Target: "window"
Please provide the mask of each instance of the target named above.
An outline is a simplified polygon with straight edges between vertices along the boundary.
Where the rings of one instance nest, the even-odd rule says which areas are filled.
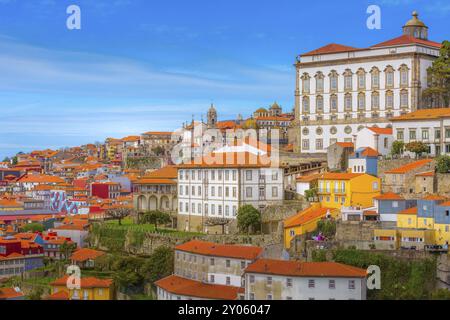
[[[309,113],[310,111],[309,97],[303,97],[302,101],[303,103],[303,113]]]
[[[409,133],[409,139],[412,140],[416,140],[416,130],[410,130]]]
[[[322,73],[318,73],[316,76],[316,91],[319,92],[323,92],[324,88],[324,77]]]
[[[386,87],[393,87],[394,85],[394,68],[393,70],[392,66],[388,66],[385,71],[386,75]]]
[[[366,87],[366,74],[364,70],[362,69],[361,68],[358,72],[358,89],[365,89]]]
[[[247,187],[246,190],[246,197],[248,198],[252,197],[252,189],[251,187]]]
[[[305,150],[309,150],[309,139],[303,139],[302,142],[302,149]]]
[[[278,197],[278,187],[272,187],[272,197]]]
[[[317,96],[316,101],[316,112],[320,113],[323,112],[324,104],[323,97],[321,96]]]
[[[228,275],[226,278],[226,285],[231,285],[231,279]]]
[[[435,139],[441,139],[441,130],[437,128],[435,130]]]
[[[247,170],[246,173],[246,179],[247,181],[251,181],[252,180],[252,176],[253,174],[252,170]]]
[[[346,72],[344,74],[344,89],[347,90],[352,90],[352,74],[350,70],[346,70]]]
[[[329,289],[335,289],[336,287],[335,280],[329,280]]]
[[[331,112],[336,112],[338,109],[338,99],[336,95],[331,95],[330,100],[330,104]]]
[[[309,75],[305,73],[302,78],[302,82],[303,86],[302,89],[303,93],[309,93],[310,91],[310,79]]]
[[[379,109],[380,105],[379,95],[378,92],[374,92],[373,94],[372,92],[372,109]]]
[[[249,300],[255,300],[255,296],[254,293],[250,293],[249,296]]]
[[[400,85],[403,86],[408,86],[408,67],[406,65],[402,65],[400,69]]]
[[[373,190],[375,191],[379,189],[379,187],[378,182],[373,182]],[[362,171],[364,171],[363,169]]]
[[[429,138],[429,131],[427,130],[422,130],[422,139],[424,140],[428,140]]]
[[[322,150],[323,148],[323,139],[316,139],[316,149],[318,150]]]
[[[355,280],[349,280],[348,287],[350,290],[354,290],[355,288]]]
[[[409,98],[408,97],[408,91],[404,90],[402,90],[400,94],[400,106],[403,107],[408,107],[409,103],[408,102]]]
[[[358,110],[365,110],[365,95],[364,93],[360,93],[358,96]]]
[[[254,275],[250,275],[249,280],[249,281],[251,284],[255,283],[255,276]]]
[[[380,80],[379,75],[379,69],[375,67],[375,68],[372,69],[371,74],[371,81],[372,89],[378,89],[379,87]]]
[[[270,285],[268,286],[272,285],[272,277],[267,277],[267,285]]]
[[[402,130],[397,130],[397,140],[402,140],[400,141],[404,140],[404,131]]]
[[[241,269],[247,268],[246,267],[246,262],[245,261],[241,261]]]
[[[351,111],[352,109],[352,95],[350,94],[346,94],[345,97],[344,106],[346,111]]]
[[[315,288],[315,280],[311,279],[309,280],[308,281],[308,288]]]
[[[338,76],[337,72],[333,70],[330,74],[330,90],[333,91],[337,91],[338,89]]]
[[[210,283],[214,283],[215,281],[215,276],[214,275],[210,275]]]
[[[278,171],[272,171],[272,181],[277,181],[278,179]]]
[[[267,294],[267,300],[272,300],[273,298],[272,294]]]
[[[288,287],[292,287],[293,285],[293,283],[292,278],[287,278],[286,281],[286,286]]]
[[[214,258],[210,258],[210,266],[214,266],[215,265],[215,261]]]

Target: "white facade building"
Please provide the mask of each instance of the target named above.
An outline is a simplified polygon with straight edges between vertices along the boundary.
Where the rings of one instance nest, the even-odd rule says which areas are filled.
[[[395,140],[402,141],[406,144],[410,142],[420,141],[428,145],[430,154],[434,156],[438,156],[442,154],[450,154],[450,108],[443,108],[439,109],[431,109],[419,110],[410,114],[402,116],[392,119],[393,125],[393,134]]]
[[[247,268],[245,272],[245,300],[366,300],[366,270],[342,264],[330,262],[304,262],[260,259]]]
[[[392,144],[394,140],[392,128],[385,128],[369,127],[361,130],[355,135],[355,150],[362,148],[369,147],[376,151],[380,154],[385,156],[391,152]]]
[[[252,205],[257,209],[262,209],[268,205],[280,203],[284,199],[283,176],[283,169],[273,164],[268,156],[249,152],[226,152],[222,153],[216,152],[211,155],[203,157],[199,163],[192,162],[178,166],[178,228],[186,230],[201,230],[208,231],[205,223],[208,218],[236,219],[239,208],[244,205]]]
[[[382,128],[391,127],[389,119],[422,108],[421,92],[427,85],[427,69],[438,56],[441,45],[427,39],[428,28],[417,17],[414,12],[414,18],[405,25],[403,36],[362,49],[335,44],[331,44],[305,54],[301,55],[296,65],[296,121],[298,128],[294,141],[302,153],[325,153],[328,146],[336,142],[353,142],[353,135],[364,128],[376,126]]]

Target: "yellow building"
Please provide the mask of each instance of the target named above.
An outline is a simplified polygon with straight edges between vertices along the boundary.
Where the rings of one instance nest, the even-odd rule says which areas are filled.
[[[434,225],[435,229],[435,240],[437,245],[446,245],[450,244],[450,224],[436,224]]]
[[[317,223],[322,219],[328,216],[335,218],[339,215],[339,210],[332,208],[321,207],[320,204],[315,204],[310,207],[285,220],[284,223],[284,246],[287,250],[291,247],[291,243],[294,238],[316,230],[317,228]]]
[[[417,214],[418,210],[417,207],[413,207],[402,211],[397,214],[397,227],[400,228],[410,228],[417,229],[418,227],[418,221]]]
[[[78,289],[69,289],[67,284],[68,276],[65,276],[50,283],[51,288],[51,295],[47,298],[50,300],[113,300],[114,296],[113,283],[113,279],[100,279],[93,277],[86,277],[81,279],[80,285]]]
[[[373,206],[373,198],[381,194],[381,179],[367,174],[345,173],[325,173],[318,181],[319,188],[318,193],[322,207],[335,208],[339,209],[342,207],[363,207],[365,208]]]

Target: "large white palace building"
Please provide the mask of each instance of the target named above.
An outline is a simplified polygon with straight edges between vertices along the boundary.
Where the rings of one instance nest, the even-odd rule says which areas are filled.
[[[418,19],[418,14],[414,12],[413,17],[403,28],[403,36],[361,49],[337,44],[331,44],[299,56],[296,66],[295,121],[294,135],[292,140],[297,150],[303,153],[317,153],[326,152],[327,147],[336,142],[352,142],[354,134],[363,128],[377,126],[382,128],[391,127],[390,119],[423,108],[421,93],[427,86],[427,70],[438,56],[441,44],[428,40],[428,27]]]

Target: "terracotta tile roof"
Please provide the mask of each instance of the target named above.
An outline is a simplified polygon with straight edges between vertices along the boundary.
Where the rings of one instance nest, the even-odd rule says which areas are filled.
[[[87,225],[71,224],[67,224],[59,226],[55,228],[53,229],[55,230],[71,230],[86,231],[87,229]]]
[[[361,173],[324,173],[320,180],[350,180],[360,176],[365,175]]]
[[[162,168],[149,173],[144,176],[143,178],[150,178],[169,179],[176,179],[177,177],[177,170],[176,166],[166,166]]]
[[[279,260],[259,259],[248,266],[245,272],[250,273],[266,274],[286,276],[307,277],[334,277],[357,278],[365,278],[367,273],[366,270],[351,266],[333,262],[304,262]]]
[[[388,192],[390,193],[386,193],[379,195],[381,196],[374,197],[375,200],[404,200],[404,198],[397,194],[392,192]]]
[[[302,56],[309,56],[323,54],[330,54],[335,53],[350,52],[362,50],[357,48],[338,44],[332,43],[317,49],[301,55]]]
[[[126,142],[135,142],[140,140],[140,136],[128,136],[123,138],[122,137],[121,141]]]
[[[171,184],[176,184],[178,183],[174,180],[168,179],[150,179],[142,178],[144,179],[139,179],[134,181],[133,183],[136,184],[168,184],[173,185]]]
[[[209,256],[226,257],[238,259],[254,260],[263,252],[263,248],[254,246],[232,245],[227,245],[208,242],[196,240],[193,240],[186,243],[176,246],[175,249],[176,250]]]
[[[312,174],[310,175],[297,177],[296,180],[298,182],[311,182],[316,180],[320,178],[324,174]]]
[[[417,207],[411,207],[413,208],[406,209],[402,211],[398,212],[398,214],[407,215],[417,215],[418,211]]]
[[[354,143],[350,142],[337,142],[336,144],[344,148],[354,148]]]
[[[366,210],[368,211],[363,211],[363,215],[366,216],[378,216],[378,213],[376,211],[370,210]]]
[[[447,198],[442,196],[434,195],[430,195],[423,198],[423,200],[432,201],[443,201],[447,200]]]
[[[425,159],[417,161],[416,161],[400,167],[392,170],[386,171],[385,174],[404,174],[416,169],[417,169],[430,163],[434,160],[431,159]]]
[[[450,108],[448,107],[446,108],[424,109],[419,110],[403,115],[396,117],[391,119],[391,121],[405,121],[426,120],[435,119],[446,118],[450,117]]]
[[[450,201],[445,201],[447,202],[444,202],[440,204],[439,205],[439,206],[443,206],[448,207],[450,206]]]
[[[155,132],[157,131],[153,132],[151,131],[149,132],[145,132],[144,135],[154,135],[158,136],[167,135],[171,136],[173,132]]]
[[[442,47],[441,43],[439,43],[432,41],[419,39],[409,35],[403,35],[398,37],[372,46],[372,48],[387,47],[398,46],[414,44],[419,44],[433,47],[438,49]]]
[[[56,292],[46,297],[46,300],[70,300],[69,294],[65,291],[61,290],[61,291]]]
[[[89,260],[94,260],[99,257],[105,255],[105,252],[87,248],[83,248],[74,252],[70,258],[71,260],[79,262],[83,262]]]
[[[429,172],[424,172],[416,174],[416,176],[423,177],[432,177],[436,174],[435,173],[434,171],[427,171]]]
[[[393,129],[391,128],[383,128],[373,127],[369,127],[368,129],[377,134],[382,135],[392,135],[393,133]]]
[[[21,297],[22,297],[25,295],[21,292],[17,292],[14,288],[0,288],[0,300],[13,299]]]
[[[93,277],[84,277],[86,278],[81,278],[81,288],[109,288],[113,283],[113,279],[101,279]],[[58,279],[51,283],[49,284],[52,286],[66,286],[67,282],[67,279],[70,277],[67,275],[63,277]]]
[[[217,300],[235,300],[238,298],[238,294],[242,292],[243,288],[229,286],[205,283],[184,278],[174,275],[169,276],[154,283],[156,286],[164,290],[173,294],[184,296],[208,299]]]
[[[29,174],[22,177],[17,180],[18,183],[26,183],[47,184],[54,184],[65,183],[65,182],[62,178],[55,176],[36,174]]]
[[[289,218],[285,220],[284,224],[284,228],[289,228],[302,225],[312,221],[326,216],[327,212],[331,212],[335,209],[325,208],[317,208],[315,209],[311,207],[300,212],[294,216]]]
[[[0,199],[0,207],[21,207],[22,205],[14,199]]]
[[[365,157],[378,157],[380,155],[377,151],[372,148],[368,147],[364,147],[366,148],[361,148],[356,151],[361,152],[361,155]],[[355,153],[353,153],[352,156],[355,156]]]
[[[200,168],[198,167],[221,168],[225,167],[228,168],[266,168],[277,165],[273,162],[272,162],[270,157],[266,155],[256,155],[249,152],[230,152],[218,153],[214,152],[201,158],[195,159],[194,161],[179,165],[178,164],[178,168]]]

